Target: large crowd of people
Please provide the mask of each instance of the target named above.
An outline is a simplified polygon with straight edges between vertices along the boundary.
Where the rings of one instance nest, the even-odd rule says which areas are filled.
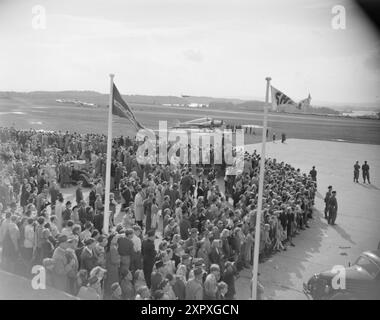
[[[110,228],[108,232],[103,231],[107,136],[101,135],[0,128],[0,211],[1,215],[0,240],[2,248],[1,263],[3,269],[30,277],[33,264],[45,266],[47,285],[85,299],[185,300],[234,299],[236,294],[235,279],[241,269],[252,266],[253,258],[258,194],[260,154],[244,154],[244,169],[236,175],[226,175],[222,187],[214,166],[158,164],[140,165],[136,158],[137,141],[128,137],[113,138],[112,155],[110,207]],[[278,251],[286,250],[289,245],[294,247],[293,237],[306,228],[312,215],[316,186],[311,176],[302,173],[288,164],[267,158],[266,163],[263,198],[263,210],[259,250],[260,261]],[[82,163],[86,171],[85,175],[73,177],[77,161]],[[74,190],[70,198],[63,196],[67,190]],[[83,187],[89,184],[89,190]]]

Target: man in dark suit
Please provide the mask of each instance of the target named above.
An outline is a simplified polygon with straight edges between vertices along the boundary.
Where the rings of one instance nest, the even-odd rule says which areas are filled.
[[[129,228],[125,230],[125,236],[118,239],[118,254],[119,252],[121,262],[120,263],[120,268],[122,268],[125,270],[130,270],[131,259],[134,253],[134,250],[132,238],[134,233],[133,229]]]
[[[89,273],[90,273],[92,269],[98,265],[98,258],[95,253],[96,241],[95,239],[91,238],[90,238],[84,241],[85,246],[82,251],[80,257],[80,263],[81,269],[85,269]]]
[[[142,243],[143,268],[143,270],[146,282],[148,287],[151,288],[151,276],[153,268],[155,262],[156,252],[154,243],[155,237],[155,230],[149,230],[147,234],[147,239],[145,239]]]
[[[190,172],[186,172],[184,176],[182,178],[180,182],[182,195],[183,196],[190,190],[192,185],[193,185],[193,179],[190,174]]]
[[[62,213],[62,218],[63,222],[65,222],[71,219],[71,212],[72,214],[71,206],[71,202],[69,201],[66,202],[66,207],[64,211]]]
[[[312,179],[312,181],[316,182],[317,180],[317,171],[315,170],[315,166],[313,166],[311,171],[309,173]]]
[[[331,194],[332,190],[332,186],[331,185],[328,187],[328,191],[325,196],[324,200],[325,204],[324,215],[325,215],[325,219],[328,219],[327,212],[328,214],[329,207],[329,203],[332,193]]]
[[[89,206],[90,206],[95,210],[96,193],[96,185],[94,185],[91,190],[89,194]]]
[[[83,182],[82,181],[78,181],[78,188],[76,190],[76,199],[77,205],[79,205],[81,201],[82,199],[83,201],[83,197],[82,186]]]
[[[87,220],[86,204],[84,200],[81,200],[80,205],[79,203],[78,215],[79,219],[82,224],[85,224]]]
[[[134,200],[134,195],[132,191],[132,186],[131,182],[128,181],[121,194],[125,202],[123,205],[123,209],[124,208],[128,207],[129,203]]]
[[[336,191],[333,191],[329,203],[329,212],[328,223],[332,225],[335,225],[335,222],[337,215],[338,206],[336,196]]]
[[[159,286],[164,278],[165,278],[164,271],[164,265],[162,260],[160,260],[156,262],[155,265],[156,270],[151,274],[151,292],[153,293],[160,288],[159,287]]]
[[[189,280],[186,285],[186,300],[203,300],[203,285],[202,281],[203,275],[203,271],[201,267],[196,267],[194,270],[194,278]]]
[[[189,229],[191,229],[191,225],[190,221],[188,217],[188,213],[186,212],[184,212],[183,215],[182,219],[181,219],[179,224],[181,239],[186,240],[188,239],[189,235]]]
[[[367,182],[365,181],[367,180],[370,185],[369,169],[369,164],[368,166],[367,162],[366,160],[362,166],[363,183]]]
[[[94,217],[94,223],[93,221],[94,227],[94,228],[98,230],[100,234],[101,233],[102,233],[104,219],[104,215],[103,212],[99,211],[98,210]]]
[[[354,166],[354,182],[358,183],[358,181],[360,169],[359,161],[356,161],[355,165]]]

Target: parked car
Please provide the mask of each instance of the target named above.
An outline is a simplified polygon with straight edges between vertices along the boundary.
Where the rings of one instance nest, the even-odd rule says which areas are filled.
[[[78,181],[82,181],[83,183],[83,187],[92,187],[93,185],[92,180],[90,174],[90,165],[88,164],[83,160],[73,160],[69,162],[72,169],[71,177],[72,183],[77,183]]]
[[[362,252],[354,264],[344,268],[345,274],[345,289],[334,289],[332,281],[337,274],[332,271],[326,271],[316,274],[309,279],[308,282],[303,284],[305,294],[315,300],[380,300],[380,250]]]

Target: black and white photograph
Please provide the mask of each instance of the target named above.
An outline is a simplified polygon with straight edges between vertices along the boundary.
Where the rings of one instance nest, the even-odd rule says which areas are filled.
[[[124,304],[139,320],[156,315],[163,319],[196,315],[240,317],[249,300],[380,300],[380,34],[374,16],[379,6],[370,0],[0,0],[0,300],[130,300]]]

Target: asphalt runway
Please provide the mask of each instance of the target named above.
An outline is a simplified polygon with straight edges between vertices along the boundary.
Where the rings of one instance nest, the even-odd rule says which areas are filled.
[[[6,101],[0,100],[0,126],[8,126],[13,125],[17,128],[33,128],[37,129],[85,132],[107,133],[107,108],[89,108],[66,105],[35,103],[28,101]],[[284,133],[290,138],[350,142],[370,144],[380,144],[380,120],[357,119],[298,114],[281,114],[269,113],[268,120],[268,125],[278,138]],[[235,124],[247,124],[262,125],[263,113],[254,111],[250,112],[246,111],[199,109],[179,108],[160,106],[139,105],[133,107],[137,118],[143,125],[154,130],[158,128],[158,122],[166,120],[169,127],[173,125],[178,121],[185,121],[208,116]],[[125,119],[114,116],[113,121],[113,136],[134,136],[136,132],[132,125]],[[246,135],[246,143],[253,143],[261,141],[261,130],[256,130],[255,135]]]

